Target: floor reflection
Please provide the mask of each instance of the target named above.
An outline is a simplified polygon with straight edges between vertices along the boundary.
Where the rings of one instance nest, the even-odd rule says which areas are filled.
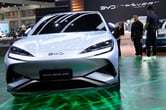
[[[165,99],[166,99],[165,93],[166,89],[166,76],[165,72],[166,68],[166,57],[158,57],[156,61],[146,62],[145,62],[141,60],[143,59],[135,57],[137,58],[132,57],[134,58],[130,58],[122,59],[120,63],[124,66],[121,66],[121,81],[122,85],[121,92],[121,97],[122,105],[124,110],[166,110],[166,103]],[[125,65],[124,64],[126,63],[123,62],[127,62],[129,64]]]
[[[51,94],[47,95],[36,95],[19,98],[15,98],[11,104],[12,105],[7,105],[11,107],[11,110],[22,110],[22,109],[26,110],[30,110],[35,108],[35,110],[76,110],[90,110],[88,109],[95,110],[122,110],[121,107],[121,105],[120,92],[115,92],[117,91],[110,92],[104,89],[100,90],[96,90],[80,91],[68,92]]]

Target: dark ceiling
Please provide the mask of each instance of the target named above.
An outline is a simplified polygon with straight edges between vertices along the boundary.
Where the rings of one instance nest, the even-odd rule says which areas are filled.
[[[21,6],[23,5],[20,4],[16,4],[8,3],[0,2],[0,8],[12,7]]]

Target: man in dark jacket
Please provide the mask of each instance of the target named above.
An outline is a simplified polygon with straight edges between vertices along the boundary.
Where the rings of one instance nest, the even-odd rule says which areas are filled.
[[[159,19],[156,13],[155,14],[152,6],[148,6],[147,11],[148,14],[147,17],[145,28],[147,31],[146,41],[147,55],[150,59],[151,57],[150,58],[151,54],[151,49],[150,49],[152,45],[152,49],[153,53],[152,59],[156,59],[156,35],[157,29],[159,25]]]
[[[134,43],[135,51],[136,51],[135,55],[138,56],[142,56],[142,42],[143,28],[143,23],[139,21],[138,16],[139,15],[134,15],[133,18],[134,18],[134,22],[132,23],[131,32],[131,39]]]

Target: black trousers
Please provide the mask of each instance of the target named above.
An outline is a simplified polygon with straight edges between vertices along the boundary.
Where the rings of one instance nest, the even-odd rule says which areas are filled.
[[[156,47],[156,31],[148,31],[147,34],[146,44],[147,52],[147,56],[151,56],[151,48],[152,46],[152,52],[153,54],[152,55],[155,56],[157,52]]]
[[[135,55],[142,55],[142,41],[141,43],[142,36],[135,36],[133,39],[134,41],[135,53],[136,51]]]
[[[119,55],[120,56],[121,56],[121,52],[120,45],[121,40],[119,40],[121,39],[117,40],[118,47]]]

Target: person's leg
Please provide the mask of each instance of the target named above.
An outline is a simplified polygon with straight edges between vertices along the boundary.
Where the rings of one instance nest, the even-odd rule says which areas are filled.
[[[143,61],[150,61],[151,59],[150,55],[151,57],[151,45],[150,40],[147,35],[146,42],[146,51],[147,57],[143,57]]]
[[[142,46],[141,37],[138,41],[138,47],[139,55],[143,56],[142,55]]]
[[[151,52],[150,49],[150,45],[151,47],[150,42],[150,40],[147,35],[146,44],[146,53],[149,58],[150,56]]]
[[[142,46],[141,37],[139,36],[138,35],[135,41],[136,43],[136,51],[137,55],[141,55],[142,57]]]
[[[156,56],[157,53],[156,44],[155,42],[152,49],[153,51],[153,56]]]
[[[118,44],[119,56],[121,56],[121,52],[120,45],[120,38],[118,41]]]
[[[156,41],[156,32],[153,32],[152,35],[152,44],[153,48],[152,46],[153,56],[156,56],[157,52]]]
[[[134,45],[135,51],[135,55],[139,55],[138,50],[138,42],[136,38],[134,38]]]

